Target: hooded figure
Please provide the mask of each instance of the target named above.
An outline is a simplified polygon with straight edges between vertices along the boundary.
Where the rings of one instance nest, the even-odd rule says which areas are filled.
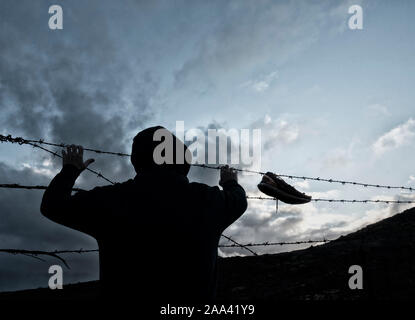
[[[220,184],[224,190],[199,183],[190,183],[187,177],[190,168],[191,154],[185,145],[165,128],[159,126],[146,129],[137,134],[133,141],[131,161],[137,173],[134,179],[112,185],[97,187],[89,191],[80,191],[71,196],[71,190],[78,176],[92,160],[88,160],[84,163],[82,158],[83,150],[81,146],[71,146],[63,154],[63,168],[51,182],[44,194],[41,206],[41,214],[56,222],[88,234],[97,240],[99,248],[100,274],[100,284],[102,296],[113,301],[118,299],[148,303],[199,302],[211,302],[215,295],[217,271],[217,249],[220,237],[223,231],[244,213],[247,207],[245,190],[238,184],[236,176],[222,171]],[[160,159],[167,159],[166,163],[160,163]]]

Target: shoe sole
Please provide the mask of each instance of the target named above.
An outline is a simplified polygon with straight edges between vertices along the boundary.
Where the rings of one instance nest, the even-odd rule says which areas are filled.
[[[311,201],[311,197],[304,194],[301,194],[301,196],[297,196],[290,194],[283,190],[282,190],[276,186],[270,186],[269,184],[260,182],[262,183],[258,184],[258,189],[262,192],[266,194],[284,202],[284,203],[291,204],[303,204],[307,203]]]

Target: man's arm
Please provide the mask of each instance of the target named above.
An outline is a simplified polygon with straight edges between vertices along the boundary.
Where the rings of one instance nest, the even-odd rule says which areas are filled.
[[[221,193],[224,201],[223,202],[225,206],[223,214],[223,225],[224,229],[225,229],[234,222],[246,211],[247,207],[247,202],[245,190],[238,184],[237,177],[237,172],[227,166],[221,167],[221,175],[219,183],[222,186],[223,190]]]
[[[92,215],[87,212],[91,210],[91,203],[93,198],[97,198],[99,192],[95,189],[87,192],[79,192],[73,196],[71,194],[73,186],[76,180],[81,173],[88,165],[94,161],[93,158],[83,162],[83,150],[81,146],[69,146],[66,152],[62,150],[63,167],[60,173],[57,174],[44,193],[41,205],[41,211],[43,215],[53,221],[78,230],[91,234],[90,221]]]

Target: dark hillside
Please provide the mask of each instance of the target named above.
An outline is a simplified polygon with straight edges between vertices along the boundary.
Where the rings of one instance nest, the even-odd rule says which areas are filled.
[[[338,300],[397,299],[401,300],[414,299],[415,295],[415,208],[368,226],[356,232],[326,244],[292,252],[268,255],[219,259],[219,289],[218,296],[220,300]],[[80,284],[66,285],[63,290],[39,289],[0,294],[0,299],[85,299],[96,298],[97,282],[89,282]],[[351,265],[360,265],[363,269],[363,290],[350,290],[347,282],[351,276],[347,271]]]

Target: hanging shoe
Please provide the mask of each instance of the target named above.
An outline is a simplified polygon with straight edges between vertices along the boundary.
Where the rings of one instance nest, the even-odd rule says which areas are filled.
[[[262,192],[267,195],[275,198],[284,202],[288,204],[303,204],[307,203],[311,201],[311,198],[312,197],[300,192],[273,173],[268,171],[263,177],[261,182],[258,185],[258,189]]]

